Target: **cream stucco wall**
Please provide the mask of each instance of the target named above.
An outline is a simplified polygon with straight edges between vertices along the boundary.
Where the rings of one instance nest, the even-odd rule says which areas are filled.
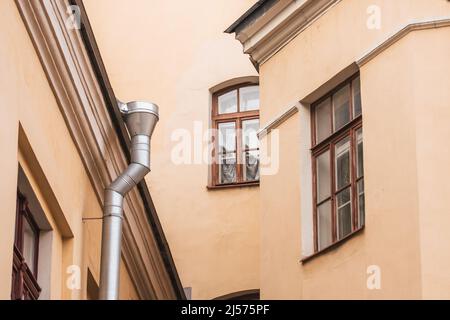
[[[146,178],[173,255],[183,286],[192,288],[192,297],[209,299],[239,291],[259,288],[259,228],[259,188],[248,188],[207,191],[208,165],[204,163],[175,165],[171,159],[171,152],[177,141],[171,141],[172,134],[181,128],[187,130],[193,139],[195,123],[205,130],[209,127],[211,96],[209,89],[225,81],[238,77],[257,75],[256,71],[233,37],[222,33],[230,23],[253,4],[253,0],[231,0],[161,1],[135,0],[131,1],[115,0],[86,0],[85,5],[111,81],[117,97],[124,101],[142,99],[156,102],[160,107],[160,119],[152,139],[152,171]]]
[[[310,152],[300,147],[308,137],[303,135],[309,124],[307,106],[301,107],[301,111],[280,126],[280,158],[281,168],[277,176],[263,177],[261,188],[261,298],[302,298],[306,299],[327,298],[389,298],[449,298],[450,278],[447,271],[450,261],[448,246],[450,239],[447,231],[450,226],[447,179],[450,175],[446,165],[450,159],[445,147],[450,135],[448,130],[449,94],[449,28],[413,32],[373,59],[360,70],[362,87],[366,194],[366,227],[363,232],[336,248],[303,264],[301,258],[302,203],[310,200],[301,198],[302,188],[312,188],[311,184],[300,184],[301,174],[311,169],[303,154]],[[371,1],[342,0],[260,67],[262,124],[266,123],[294,101],[300,101],[401,27],[414,20],[450,16],[450,4],[445,1]],[[381,7],[382,29],[370,31],[366,26],[368,15],[365,9],[374,4]],[[377,265],[381,268],[382,290],[367,290],[367,267],[371,265]]]
[[[28,34],[14,1],[0,1],[0,105],[2,116],[0,120],[0,144],[2,152],[1,164],[2,172],[0,182],[0,200],[2,204],[0,211],[2,222],[0,229],[0,299],[9,299],[11,290],[12,255],[13,251],[18,169],[19,162],[24,170],[45,214],[53,229],[51,256],[40,255],[40,259],[48,259],[48,265],[51,270],[50,299],[79,299],[85,297],[86,271],[88,267],[94,270],[94,275],[98,275],[99,248],[101,231],[90,235],[84,247],[84,233],[87,227],[82,223],[82,217],[101,217],[101,207],[92,187],[75,145],[71,137]],[[66,284],[69,275],[65,270],[72,265],[80,266],[83,286],[80,290],[69,290]],[[136,297],[134,289],[130,288],[129,279],[124,275],[124,298]],[[86,256],[91,256],[91,261],[87,261]],[[94,224],[97,222],[86,222],[86,224]]]
[[[429,30],[412,35],[410,41],[416,43],[414,58],[414,86],[413,91],[416,126],[416,144],[418,199],[422,288],[422,297],[428,299],[450,298],[450,284],[450,254],[448,248],[450,237],[448,232],[450,225],[450,203],[448,197],[450,190],[447,180],[450,175],[448,168],[450,157],[449,148],[445,148],[450,137],[450,64],[448,58],[450,51],[450,27],[436,31]]]

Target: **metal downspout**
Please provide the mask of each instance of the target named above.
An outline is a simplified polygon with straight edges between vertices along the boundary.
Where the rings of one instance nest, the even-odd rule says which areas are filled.
[[[119,280],[121,252],[122,227],[123,213],[123,201],[126,194],[143,179],[150,170],[150,146],[151,136],[154,130],[156,124],[159,119],[158,106],[152,103],[139,101],[125,103],[118,102],[119,107],[124,118],[126,126],[131,138],[131,162],[124,172],[105,189],[103,211],[103,219],[100,274],[100,285],[99,300],[117,300],[119,295]]]

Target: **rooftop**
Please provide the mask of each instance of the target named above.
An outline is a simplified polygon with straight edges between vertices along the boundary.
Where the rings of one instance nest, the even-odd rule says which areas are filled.
[[[256,20],[263,15],[272,8],[272,7],[281,0],[259,0],[249,9],[230,26],[225,30],[225,33],[230,33],[238,32],[247,26],[251,24]]]

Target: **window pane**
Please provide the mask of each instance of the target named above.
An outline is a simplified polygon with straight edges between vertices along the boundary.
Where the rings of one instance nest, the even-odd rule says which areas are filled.
[[[332,244],[332,224],[331,205],[331,201],[328,201],[321,205],[317,209],[317,221],[318,243],[318,249],[321,250],[327,247]]]
[[[219,144],[219,148],[218,153],[225,153],[232,152],[236,151],[236,129],[235,131],[236,126],[235,122],[229,122],[227,123],[220,123],[218,126]]]
[[[237,90],[232,90],[234,91],[229,92],[218,97],[218,110],[219,114],[224,114],[237,112]]]
[[[26,218],[24,218],[23,221],[23,231],[24,235],[23,242],[23,251],[22,253],[27,264],[30,269],[34,274],[35,271],[35,265],[36,243],[36,239],[37,235],[34,230],[31,226]]]
[[[317,202],[319,203],[331,196],[331,181],[330,158],[330,152],[328,151],[317,157],[316,162],[317,187]]]
[[[232,183],[236,182],[236,153],[229,153],[225,154],[220,154],[219,157],[219,183],[222,184]]]
[[[242,145],[245,151],[246,150],[251,149],[255,149],[259,148],[259,140],[257,134],[257,133],[259,129],[259,119],[251,119],[253,120],[248,120],[242,121],[242,129],[243,133],[242,134],[243,140]]]
[[[362,112],[361,101],[360,80],[360,78],[359,77],[352,81],[353,93],[352,92],[353,100],[353,111],[354,117],[360,116]]]
[[[352,232],[352,219],[351,196],[351,190],[352,189],[348,188],[340,192],[337,196],[336,206],[337,216],[338,236],[338,240],[343,238],[348,235]]]
[[[364,181],[362,178],[357,184],[358,204],[358,211],[359,227],[361,227],[366,224],[365,223],[365,205],[364,186]]]
[[[350,87],[348,84],[333,95],[334,117],[334,131],[338,130],[350,122]]]
[[[340,190],[342,188],[346,186],[350,183],[350,139],[351,138],[347,137],[342,140],[336,144],[335,149],[335,170],[336,186],[336,190]]]
[[[331,125],[331,99],[327,99],[321,103],[315,108],[316,125],[316,144],[322,141],[326,138],[330,136],[332,132]]]
[[[258,110],[259,108],[259,86],[252,86],[248,87],[244,87],[239,89],[240,93],[240,110],[241,112],[245,111]]]
[[[244,181],[258,181],[259,179],[259,153],[258,149],[253,151],[248,151],[244,152]]]
[[[363,166],[363,133],[362,128],[358,130],[357,130],[356,134],[357,150],[357,178],[359,178],[363,176],[364,175]]]

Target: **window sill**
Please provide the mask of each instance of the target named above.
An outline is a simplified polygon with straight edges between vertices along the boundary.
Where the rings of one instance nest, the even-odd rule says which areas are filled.
[[[214,190],[229,189],[234,188],[253,187],[259,187],[260,183],[261,182],[258,181],[254,182],[238,183],[234,184],[218,185],[208,185],[207,188],[209,190]]]
[[[300,262],[303,264],[307,263],[316,258],[336,249],[341,246],[341,245],[362,232],[365,228],[365,226],[362,226],[362,227],[356,230],[347,236],[340,240],[321,250],[312,254],[312,255],[306,257],[301,259]]]

